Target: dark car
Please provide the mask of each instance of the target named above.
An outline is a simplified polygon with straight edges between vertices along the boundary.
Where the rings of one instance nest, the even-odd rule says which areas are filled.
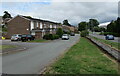
[[[71,32],[73,33],[70,33],[71,36],[75,36],[75,33]]]
[[[30,41],[35,39],[36,38],[32,35],[22,35],[21,40],[22,41]]]
[[[112,35],[106,35],[105,38],[107,40],[114,40],[114,36]]]

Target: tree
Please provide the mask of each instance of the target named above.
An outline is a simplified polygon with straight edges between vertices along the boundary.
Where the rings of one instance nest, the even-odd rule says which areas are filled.
[[[62,38],[63,32],[62,28],[58,28],[56,32],[57,36],[58,34],[60,38],[61,36]]]
[[[94,27],[99,25],[99,22],[95,19],[89,19],[88,26],[89,24],[89,29],[93,31],[93,29]]]
[[[3,20],[7,18],[12,18],[10,14],[6,11],[4,11],[4,14],[2,18],[3,18]]]
[[[120,34],[120,18],[118,17],[116,22],[116,26],[117,32],[118,33]]]
[[[64,20],[63,23],[63,25],[66,25],[71,26],[68,21],[69,20]]]
[[[78,25],[78,30],[81,31],[86,30],[87,26],[87,22],[80,22]]]
[[[107,27],[107,32],[114,32],[115,28],[115,24],[114,21],[111,21],[110,25],[109,23]]]

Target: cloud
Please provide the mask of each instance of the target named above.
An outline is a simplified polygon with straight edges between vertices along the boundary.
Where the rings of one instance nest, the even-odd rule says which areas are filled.
[[[19,14],[23,15],[27,15],[38,18],[43,19],[59,22],[61,22],[65,19],[68,19],[71,24],[76,25],[80,22],[83,21],[88,21],[90,18],[94,18],[99,20],[100,22],[104,22],[114,20],[117,18],[118,14],[118,3],[116,2],[50,2],[44,3],[38,2],[40,3],[30,2],[32,3],[26,2],[17,2],[13,4],[12,2],[8,3],[4,3],[4,4],[2,12],[5,10],[8,10],[11,14],[15,16],[15,15]]]

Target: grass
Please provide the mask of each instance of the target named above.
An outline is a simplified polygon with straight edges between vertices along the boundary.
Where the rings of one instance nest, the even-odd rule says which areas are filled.
[[[40,40],[36,39],[38,40],[26,41],[29,42],[39,42],[37,43],[42,42],[47,42],[49,40],[39,39]]]
[[[119,48],[120,43],[110,41],[102,39],[96,38],[97,37],[89,36],[95,39],[96,40],[109,45],[112,47],[116,48],[116,49],[120,50],[120,46]]]
[[[8,49],[11,48],[15,48],[17,46],[9,45],[0,45],[0,50]]]
[[[113,62],[104,55],[97,47],[86,39],[85,38],[81,38],[79,42],[70,48],[68,52],[66,53],[65,53],[64,57],[61,58],[49,67],[47,69],[45,72],[45,74],[118,74],[118,66],[117,66],[118,64],[114,62]]]

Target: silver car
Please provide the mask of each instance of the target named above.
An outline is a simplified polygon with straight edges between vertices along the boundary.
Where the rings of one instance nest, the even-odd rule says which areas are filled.
[[[63,39],[68,40],[69,39],[69,35],[67,34],[63,34],[62,36],[62,40],[65,40]]]
[[[11,36],[11,41],[20,41],[21,40],[21,36],[23,35],[20,34],[13,34],[15,35]]]

